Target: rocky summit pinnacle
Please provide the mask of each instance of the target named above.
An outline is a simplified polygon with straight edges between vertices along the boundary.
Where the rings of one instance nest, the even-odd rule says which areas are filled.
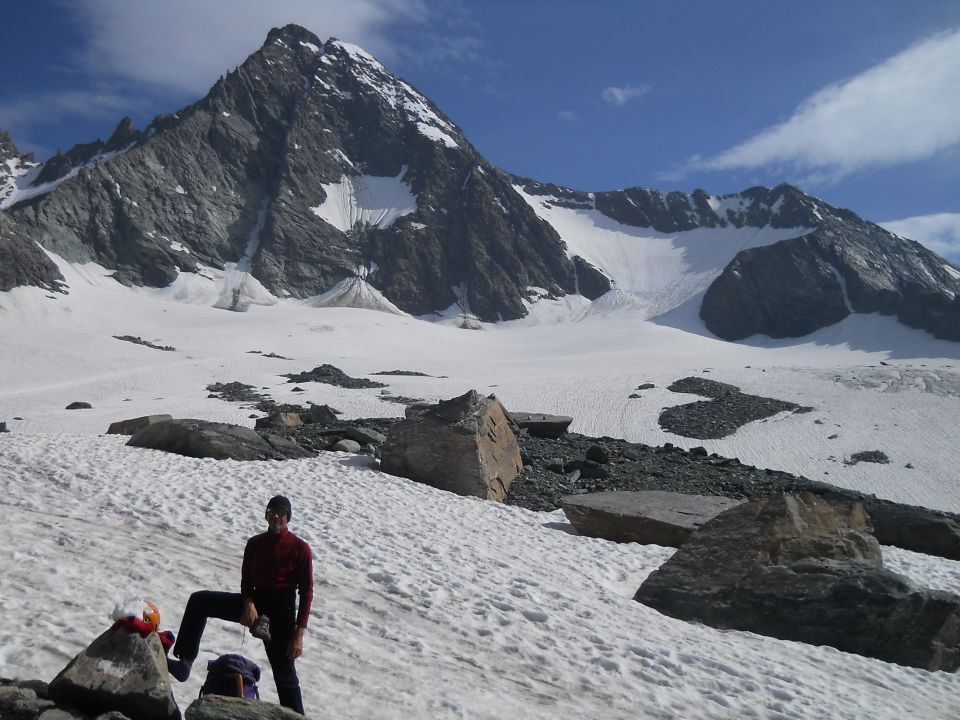
[[[359,47],[331,38],[324,42],[304,27],[289,25],[271,30],[261,48],[221,77],[201,100],[174,113],[157,116],[141,133],[126,117],[107,140],[81,144],[35,167],[0,134],[0,225],[0,292],[22,284],[58,289],[63,278],[40,246],[72,262],[94,261],[113,270],[114,279],[127,285],[167,286],[181,274],[220,270],[223,280],[216,306],[235,310],[280,298],[318,298],[350,284],[357,296],[378,298],[378,306],[420,315],[452,309],[488,322],[523,317],[532,298],[578,293],[593,301],[611,290],[610,270],[571,251],[538,206],[597,212],[622,225],[676,234],[703,228],[799,228],[793,239],[741,251],[713,281],[703,297],[701,315],[711,332],[731,340],[761,332],[778,337],[803,334],[855,312],[883,312],[942,337],[960,341],[960,271],[928,251],[786,185],[715,197],[700,189],[691,194],[634,188],[611,192],[587,193],[511,176],[487,162],[436,104]]]

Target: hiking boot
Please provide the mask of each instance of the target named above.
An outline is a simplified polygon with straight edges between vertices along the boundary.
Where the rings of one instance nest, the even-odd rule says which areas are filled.
[[[269,643],[271,639],[270,626],[270,621],[268,616],[264,615],[259,615],[251,629],[251,635],[256,638],[263,640],[265,643]]]
[[[174,678],[180,682],[185,682],[190,676],[192,665],[192,661],[187,661],[175,658],[167,657],[167,665],[168,671]]]

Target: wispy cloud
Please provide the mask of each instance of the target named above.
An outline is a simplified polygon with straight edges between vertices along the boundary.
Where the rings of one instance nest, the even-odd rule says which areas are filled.
[[[788,120],[763,131],[748,140],[712,157],[690,159],[685,166],[690,170],[726,170],[767,168],[790,169],[806,173],[812,181],[835,180],[854,173],[925,159],[960,143],[960,30],[932,36],[854,77],[821,89],[802,103]]]
[[[426,0],[352,0],[348,4],[338,0],[232,0],[228,3],[170,0],[160,3],[132,2],[125,0],[75,0],[67,5],[78,17],[77,27],[86,30],[86,48],[83,59],[90,73],[111,76],[197,94],[204,93],[225,70],[238,64],[261,45],[269,28],[294,22],[314,31],[322,40],[331,35],[361,45],[379,57],[388,59],[395,56],[395,48],[385,32],[391,25],[400,22],[424,22],[430,14]]]
[[[909,217],[904,219],[879,223],[883,227],[896,234],[919,242],[931,250],[955,263],[960,263],[960,213],[939,213],[929,215]]]
[[[575,122],[578,118],[577,113],[571,110],[560,111],[557,115],[558,119],[565,122]]]
[[[601,98],[607,103],[615,107],[621,107],[632,101],[637,99],[648,93],[652,88],[649,84],[638,85],[611,86],[601,90]]]

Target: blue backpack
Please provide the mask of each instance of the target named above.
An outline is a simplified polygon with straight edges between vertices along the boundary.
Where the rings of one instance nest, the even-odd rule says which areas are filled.
[[[206,679],[200,690],[199,697],[212,694],[235,697],[240,697],[251,700],[259,700],[259,693],[257,685],[261,675],[260,666],[245,657],[235,654],[226,654],[208,662]]]

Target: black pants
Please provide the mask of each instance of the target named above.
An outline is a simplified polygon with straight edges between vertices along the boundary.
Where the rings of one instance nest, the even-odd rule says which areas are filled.
[[[267,615],[270,619],[271,641],[265,646],[274,678],[280,704],[303,715],[303,708],[299,681],[293,659],[287,658],[287,647],[296,627],[295,610],[295,590],[263,590],[255,592],[254,601],[258,614]],[[200,641],[208,618],[215,618],[238,623],[243,611],[243,602],[240,594],[214,591],[198,591],[191,595],[186,606],[173,653],[178,658],[191,663],[198,657]]]

